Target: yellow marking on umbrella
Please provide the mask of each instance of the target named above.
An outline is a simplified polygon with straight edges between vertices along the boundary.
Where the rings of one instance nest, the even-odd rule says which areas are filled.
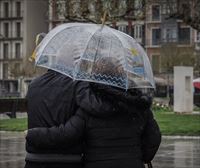
[[[130,50],[132,54],[132,55],[137,56],[138,55],[138,51],[136,49],[132,48]]]
[[[29,57],[29,61],[31,61],[31,62],[35,60],[36,58],[36,48],[35,48],[30,58]],[[36,37],[35,41],[36,47],[38,46],[40,42],[39,41],[40,34],[39,33]]]

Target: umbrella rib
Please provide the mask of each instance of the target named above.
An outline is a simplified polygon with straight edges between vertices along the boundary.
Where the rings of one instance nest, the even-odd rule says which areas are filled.
[[[80,57],[81,60],[88,46],[89,42],[93,36],[94,36],[96,32],[97,30],[98,32],[98,28],[96,31],[93,32],[95,33],[91,34],[91,35],[88,39],[86,44],[88,45],[85,45],[84,51],[82,55]]]
[[[112,39],[110,37],[110,42],[109,49],[108,58],[110,56],[112,44]]]
[[[70,26],[65,27],[63,26],[66,26],[66,24],[64,25],[61,25],[59,26],[55,29],[51,30],[51,33],[46,35],[45,39],[44,40],[48,38],[49,36],[48,42],[41,48],[40,49],[39,51],[38,49],[38,53],[41,49],[42,51],[40,55],[42,55],[43,51],[45,50],[47,46],[57,34],[61,32],[59,31],[58,33],[58,30],[57,29],[59,29],[61,27],[63,27],[61,30],[62,31],[69,27]],[[36,63],[38,61],[39,57],[36,57]],[[37,46],[40,47],[42,43],[42,42]]]
[[[97,44],[97,48],[95,54],[94,60],[96,60],[96,58],[98,50],[99,45],[102,39],[102,36],[100,36],[100,37]],[[101,31],[102,31],[102,30],[101,29]],[[101,34],[102,34],[102,33],[101,32]]]
[[[90,41],[92,38],[96,33],[96,32],[100,30],[98,26],[98,29],[93,32],[95,33],[91,34],[91,35],[88,39],[86,44],[88,45],[85,45],[84,51],[80,57],[80,60],[84,59],[83,58],[83,56],[85,53]],[[99,46],[99,41],[98,44]],[[92,67],[93,69],[93,64]],[[98,47],[98,46],[97,45],[97,47]],[[95,53],[95,55],[96,55],[96,54]],[[86,59],[85,58],[85,60],[86,60]],[[87,60],[88,60],[88,59],[87,58]],[[91,61],[91,60],[90,59],[90,61]],[[93,62],[94,62],[94,61],[93,60]],[[92,72],[92,71],[91,70],[91,72]]]
[[[122,43],[120,38],[118,37],[114,31],[112,31],[115,36],[119,41],[123,49],[123,54],[124,52],[123,56],[125,61],[126,67],[127,65],[127,60],[125,56],[124,47]],[[126,79],[126,91],[128,88],[128,71],[126,71],[127,78]]]
[[[146,66],[145,66],[147,64],[147,62],[149,62],[149,61],[146,61],[144,60],[144,56],[142,56],[142,59],[143,59],[144,69]],[[132,37],[129,37],[129,35],[126,34],[126,33],[120,32],[121,34],[126,36],[130,38],[132,38]],[[145,76],[147,76],[147,72],[146,71],[144,71],[144,76],[145,77],[144,80],[148,79]],[[117,38],[120,39],[120,37],[118,36],[118,34],[117,34],[113,31],[113,32]],[[135,43],[141,47],[140,44],[138,44],[135,40]],[[147,55],[146,56],[147,58],[146,59],[149,59]],[[140,76],[136,74],[137,76]],[[132,74],[133,72],[131,72]],[[122,46],[123,46],[123,43]],[[150,81],[148,80],[151,83]],[[152,84],[155,85],[155,84]],[[152,86],[155,87],[155,86]],[[152,75],[152,76],[154,76]],[[115,30],[116,31],[116,30]],[[121,42],[121,41],[120,41]],[[146,53],[145,54],[146,54]],[[126,61],[127,61],[127,60]],[[135,73],[134,73],[135,74]]]
[[[61,25],[54,29],[56,29],[56,30],[60,28],[58,27],[63,27],[61,30],[53,32],[54,30],[53,28],[52,33],[53,34],[51,38],[49,38],[48,43],[47,41],[46,45],[44,45],[42,51],[44,51],[51,41],[59,34],[60,34],[67,29],[74,27],[72,28],[77,27],[79,27],[79,25],[74,24],[73,23],[71,27],[67,24],[63,25]],[[55,49],[58,51],[60,48]],[[54,54],[57,55],[57,54],[58,53]],[[50,33],[49,36],[51,35]],[[84,26],[83,24],[82,26]],[[42,52],[41,54],[43,54]],[[51,55],[53,55],[52,53]]]

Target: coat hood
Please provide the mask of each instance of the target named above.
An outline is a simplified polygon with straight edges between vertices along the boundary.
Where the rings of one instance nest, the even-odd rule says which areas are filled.
[[[140,91],[135,89],[126,91],[122,89],[106,85],[101,84],[91,83],[91,89],[95,92],[97,96],[102,97],[100,98],[104,100],[99,101],[101,102],[101,109],[97,108],[94,110],[89,110],[88,108],[87,112],[95,116],[102,117],[112,116],[113,115],[118,112],[131,112],[136,111],[132,109],[136,109],[143,110],[149,109],[152,103],[152,99],[151,97],[144,94]],[[88,105],[92,107],[92,104]]]

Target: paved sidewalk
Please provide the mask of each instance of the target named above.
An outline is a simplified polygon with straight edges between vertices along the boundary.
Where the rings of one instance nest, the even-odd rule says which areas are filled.
[[[153,166],[156,168],[200,168],[200,137],[192,137],[190,138],[186,137],[180,138],[182,137],[170,137],[172,138],[166,137],[165,139],[164,137],[160,148],[156,156],[153,161]]]
[[[153,162],[153,164],[154,168],[200,168],[200,137],[182,137],[184,138],[178,137],[163,137],[163,140],[160,148]],[[0,131],[0,168],[23,168],[24,164],[25,148],[24,135],[23,133],[13,132],[6,132]]]
[[[23,168],[24,166],[25,147],[25,144],[24,133],[20,132],[0,132],[0,168]]]

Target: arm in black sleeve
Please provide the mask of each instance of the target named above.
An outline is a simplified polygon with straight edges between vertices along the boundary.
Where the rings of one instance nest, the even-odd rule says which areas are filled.
[[[143,159],[144,163],[147,163],[151,161],[154,157],[160,145],[161,141],[161,135],[159,127],[156,121],[153,116],[153,114],[151,110],[148,110],[147,113],[148,113],[147,116],[148,116],[147,121],[142,137],[142,149]]]
[[[79,81],[76,86],[76,101],[78,106],[79,106],[86,111],[88,111],[92,113],[95,113],[96,116],[108,116],[114,113],[118,110],[118,106],[116,103],[112,102],[109,100],[104,96],[93,91],[91,87],[89,82]]]
[[[65,144],[65,146],[70,146],[72,145],[80,142],[84,132],[85,124],[85,120],[83,116],[78,114],[82,113],[80,109],[79,109],[76,115],[72,116],[65,124],[62,124],[58,126],[54,126],[50,128],[41,127],[37,128],[29,129],[26,137],[27,143],[37,148],[41,148],[46,149],[55,148],[60,146],[63,144]]]

